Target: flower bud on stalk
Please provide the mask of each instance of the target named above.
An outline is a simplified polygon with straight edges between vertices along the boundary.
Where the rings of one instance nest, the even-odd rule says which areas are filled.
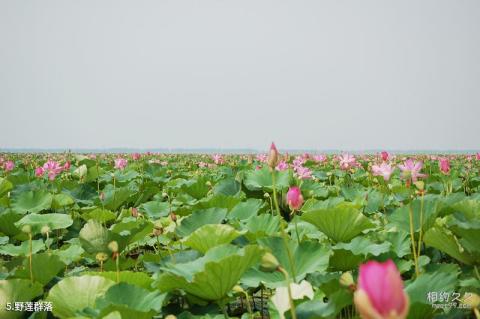
[[[175,223],[177,222],[177,217],[175,213],[173,212],[171,212],[170,215],[171,220]]]
[[[266,252],[262,257],[260,265],[260,269],[265,272],[272,272],[276,271],[279,267],[280,265],[278,261],[274,255],[268,252]]]
[[[274,143],[272,142],[270,149],[270,150],[267,161],[268,166],[273,170],[278,165],[279,161],[279,154],[277,149]]]
[[[138,218],[137,217],[139,216],[138,209],[134,207],[131,208],[131,213],[132,217]]]

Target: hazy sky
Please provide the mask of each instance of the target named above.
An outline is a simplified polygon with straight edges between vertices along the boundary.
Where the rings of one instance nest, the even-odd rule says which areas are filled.
[[[132,147],[198,148],[204,147],[265,149],[273,139],[279,148],[338,149],[480,149],[480,0],[322,1],[203,0],[139,1],[74,1],[64,0],[36,1],[0,0],[0,147],[75,148]]]

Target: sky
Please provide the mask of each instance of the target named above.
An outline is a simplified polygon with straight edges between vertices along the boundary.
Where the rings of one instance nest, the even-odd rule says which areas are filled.
[[[115,147],[138,148],[179,148],[268,149],[270,142],[275,141],[279,149],[346,150],[480,150],[480,0],[413,0],[391,1],[377,0],[287,1],[247,0],[235,1],[205,0],[97,1],[50,0],[36,1],[0,0],[0,148],[102,149]]]

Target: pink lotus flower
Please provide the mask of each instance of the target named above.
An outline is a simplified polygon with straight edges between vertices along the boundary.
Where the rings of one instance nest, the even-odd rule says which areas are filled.
[[[340,165],[340,168],[343,170],[348,170],[351,168],[353,168],[359,166],[354,155],[346,153],[344,153],[338,157]]]
[[[305,158],[301,156],[297,156],[293,161],[293,166],[296,167],[302,166],[306,163],[306,159]]]
[[[4,170],[7,172],[12,171],[15,167],[15,165],[13,161],[9,160],[10,161],[6,161],[3,165]]]
[[[370,261],[360,266],[359,271],[358,288],[355,293],[354,298],[354,302],[362,318],[367,319],[390,319],[397,318],[402,319],[407,317],[409,306],[408,295],[404,292],[402,279],[396,265],[390,260],[387,261],[383,263],[374,261]]]
[[[141,158],[141,154],[137,153],[133,153],[131,156],[134,161],[136,161],[140,159]]]
[[[291,210],[298,210],[302,207],[304,200],[303,195],[302,197],[301,190],[296,186],[292,186],[288,191],[286,196],[287,202]]]
[[[450,170],[450,163],[449,159],[445,158],[440,158],[439,161],[439,167],[442,173],[445,174],[449,174]]]
[[[388,152],[384,151],[381,152],[381,157],[383,161],[388,161],[390,157],[390,154]]]
[[[56,176],[62,172],[63,168],[58,162],[52,160],[48,160],[45,164],[44,162],[43,168],[44,172],[47,172],[49,180],[53,181],[56,177]]]
[[[199,162],[198,164],[199,168],[204,168],[208,166],[208,164],[204,162]]]
[[[479,160],[480,160],[480,152],[476,154],[476,159]]]
[[[268,158],[269,157],[265,154],[257,154],[256,157],[257,160],[262,163],[266,163]]]
[[[44,171],[43,167],[37,167],[35,170],[35,176],[38,177],[42,177],[45,171]]]
[[[297,177],[300,179],[308,179],[312,178],[312,171],[308,168],[301,166],[299,166],[294,168],[296,172]]]
[[[321,163],[326,161],[327,160],[327,156],[322,154],[318,155],[315,155],[313,158],[315,161]]]
[[[284,161],[280,161],[276,167],[275,169],[278,171],[284,171],[288,169],[289,165]]]
[[[71,165],[70,161],[68,161],[64,164],[63,169],[64,171],[68,171],[70,169]]]
[[[118,158],[113,162],[115,162],[114,166],[115,168],[120,170],[124,170],[127,165],[128,161],[126,159],[122,158]]]
[[[213,160],[215,164],[219,165],[224,163],[225,161],[222,155],[220,154],[214,154],[212,157]]]
[[[379,165],[373,165],[372,168],[372,172],[374,176],[382,176],[386,182],[387,181],[390,179],[393,169],[390,164],[385,163],[383,163]]]
[[[421,178],[426,176],[425,174],[421,174],[420,172],[423,167],[423,163],[420,161],[418,162],[411,159],[407,159],[404,163],[404,164],[398,166],[402,172],[402,178],[416,182],[418,178]]]

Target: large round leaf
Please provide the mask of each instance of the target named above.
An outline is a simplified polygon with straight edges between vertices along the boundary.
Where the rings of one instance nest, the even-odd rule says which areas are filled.
[[[200,252],[205,253],[210,249],[216,246],[229,243],[236,238],[242,234],[230,225],[218,224],[208,224],[199,228],[183,240],[186,245]]]
[[[30,301],[43,293],[42,285],[38,283],[34,283],[32,284],[30,280],[22,279],[10,279],[8,280],[0,280],[0,318],[5,319],[12,319],[19,318],[23,317],[23,312],[7,311],[6,306],[7,303],[22,302],[26,302]]]
[[[361,213],[357,208],[350,204],[342,203],[332,208],[317,209],[311,210],[304,213],[301,218],[306,221],[314,225],[327,236],[336,242],[347,242],[365,230],[373,227],[374,226],[370,220]]]
[[[95,300],[99,297],[103,296],[108,289],[115,284],[114,281],[98,276],[90,276],[75,277],[69,277],[64,279],[51,288],[51,289],[46,300],[52,302],[54,315],[62,319],[74,316],[77,311],[80,311],[87,307],[95,308]]]
[[[51,214],[30,214],[25,216],[17,222],[15,224],[19,229],[26,225],[31,226],[32,232],[33,234],[40,233],[44,226],[49,226],[50,230],[63,229],[67,228],[73,224],[73,221],[70,216],[66,214],[53,213]]]
[[[12,208],[16,211],[20,213],[26,213],[28,212],[33,213],[37,213],[43,210],[50,208],[52,203],[53,197],[49,192],[43,191],[32,191],[22,192],[12,200]]]

